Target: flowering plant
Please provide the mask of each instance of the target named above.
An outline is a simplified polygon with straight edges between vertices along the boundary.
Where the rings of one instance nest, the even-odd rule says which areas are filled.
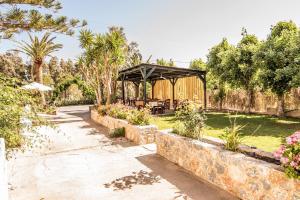
[[[285,169],[285,172],[289,177],[294,178],[300,179],[300,131],[298,131],[286,138],[286,144],[281,145],[278,150],[274,152],[274,156],[281,161],[282,164]]]

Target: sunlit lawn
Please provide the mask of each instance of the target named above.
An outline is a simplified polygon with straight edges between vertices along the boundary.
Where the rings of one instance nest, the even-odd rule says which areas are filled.
[[[281,143],[287,136],[300,129],[300,120],[287,118],[288,119],[278,119],[278,118],[260,115],[248,115],[238,114],[236,120],[237,124],[242,125],[246,125],[242,131],[241,131],[243,143],[251,146],[255,146],[263,150],[267,151],[272,152],[278,148]],[[204,132],[206,136],[207,135],[215,137],[219,137],[223,132],[226,127],[230,125],[228,114],[220,113],[207,113],[206,116],[207,116],[206,125]],[[154,117],[151,121],[152,124],[156,124],[160,129],[165,129],[174,127],[175,121],[175,116],[164,116],[162,117]],[[232,118],[236,115],[231,115]]]

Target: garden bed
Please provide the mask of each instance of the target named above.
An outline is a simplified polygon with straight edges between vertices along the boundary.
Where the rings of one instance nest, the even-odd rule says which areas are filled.
[[[97,110],[91,108],[90,111],[91,115],[91,119],[95,122],[101,125],[106,127],[111,130],[121,128],[125,128],[125,137],[130,140],[137,144],[145,144],[154,143],[155,141],[155,133],[158,129],[157,126],[153,125],[145,125],[141,126],[135,125],[130,124],[128,121],[114,118],[106,115],[105,116],[101,116],[98,112]]]
[[[255,200],[258,199],[278,199],[282,200],[293,199],[293,200],[300,199],[300,181],[288,178],[280,169],[279,165],[277,165],[253,158],[241,153],[224,150],[221,146],[176,135],[166,131],[158,131],[156,135],[157,153],[162,156],[184,168],[199,177],[243,199]]]

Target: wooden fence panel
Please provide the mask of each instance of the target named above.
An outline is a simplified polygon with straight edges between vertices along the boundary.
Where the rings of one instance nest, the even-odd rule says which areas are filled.
[[[175,99],[184,100],[186,99],[195,101],[196,102],[203,104],[204,96],[203,88],[203,84],[201,80],[197,77],[193,76],[193,77],[182,78],[178,79],[178,80],[175,85]],[[161,81],[157,81],[154,87],[154,98],[165,100],[166,99],[171,99],[172,97],[172,86],[169,80],[159,80]]]

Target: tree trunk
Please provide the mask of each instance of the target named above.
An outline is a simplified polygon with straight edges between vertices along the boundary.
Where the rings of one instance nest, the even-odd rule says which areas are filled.
[[[111,103],[111,94],[112,80],[111,75],[110,73],[112,72],[108,72],[106,86],[107,99],[106,100],[106,105],[110,105]]]
[[[245,90],[248,92],[247,93],[246,106],[246,113],[248,113],[248,115],[251,111],[252,104],[253,100],[253,96],[252,93],[253,95],[253,90],[249,88]]]
[[[34,81],[36,81],[38,83],[43,84],[43,68],[42,66],[43,62],[39,60],[34,62]],[[44,107],[46,104],[45,95],[43,91],[40,91],[41,99],[41,103]]]
[[[100,85],[97,87],[96,93],[95,91],[97,102],[97,104],[100,106],[102,103],[102,97]]]
[[[285,115],[284,109],[285,105],[284,99],[284,95],[282,94],[283,95],[278,95],[278,100],[277,111],[277,115],[280,117],[284,117]]]
[[[219,101],[219,110],[222,111],[223,99],[224,98],[220,98]]]

